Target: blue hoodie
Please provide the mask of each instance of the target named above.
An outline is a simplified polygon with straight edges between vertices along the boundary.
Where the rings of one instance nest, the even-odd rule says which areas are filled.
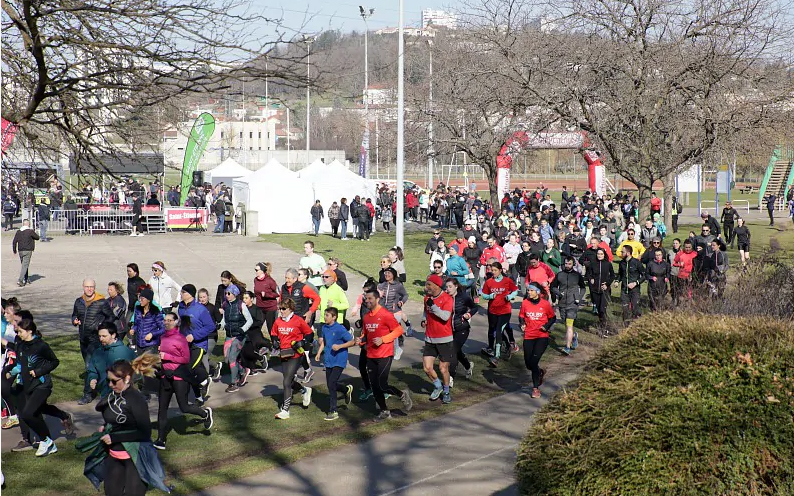
[[[178,306],[178,314],[180,317],[187,316],[190,318],[190,328],[188,332],[193,335],[193,344],[208,352],[208,338],[215,330],[216,326],[207,308],[194,299],[189,306],[181,301]]]

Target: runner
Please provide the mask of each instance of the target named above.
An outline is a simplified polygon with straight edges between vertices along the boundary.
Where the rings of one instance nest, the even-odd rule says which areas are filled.
[[[640,293],[640,285],[645,279],[645,272],[640,261],[633,257],[633,249],[631,245],[625,243],[619,250],[620,257],[618,279],[614,284],[621,286],[621,302],[623,309],[623,318],[624,324],[628,323],[631,318],[637,318],[641,316],[641,311],[639,307]]]
[[[606,252],[603,248],[599,248],[596,252],[596,260],[591,263],[587,270],[585,277],[589,283],[591,299],[594,305],[601,324],[605,324],[607,320],[607,306],[611,296],[610,286],[615,279],[614,266],[608,261]]]
[[[207,352],[202,359],[205,366],[208,370],[212,379],[216,381],[220,379],[222,368],[222,361],[214,364],[210,364],[209,356],[214,354],[218,338],[218,333],[222,320],[222,315],[218,308],[213,304],[209,302],[210,298],[207,288],[200,288],[197,294],[198,301],[207,309],[210,314],[215,325],[214,331],[209,334],[207,338]]]
[[[402,283],[397,280],[397,272],[394,268],[390,267],[383,271],[384,281],[376,287],[380,296],[379,305],[392,313],[397,321],[401,322],[405,314],[402,310],[403,305],[408,302],[408,295]],[[398,339],[394,340],[394,361],[399,360],[403,352]]]
[[[362,336],[357,339],[357,344],[367,348],[366,366],[376,402],[380,411],[375,421],[383,421],[391,418],[391,412],[387,407],[385,394],[398,395],[403,403],[406,412],[410,411],[413,405],[410,393],[407,389],[402,391],[388,384],[388,378],[393,358],[394,347],[389,345],[403,332],[402,328],[391,313],[378,304],[380,296],[377,289],[368,289],[364,295],[364,303],[368,311],[362,315]]]
[[[311,241],[306,241],[304,244],[304,250],[305,256],[301,257],[299,261],[299,267],[309,269],[309,281],[313,286],[318,287],[322,284],[321,274],[327,269],[326,262],[322,256],[314,252],[315,244]]]
[[[266,329],[271,329],[277,315],[279,292],[278,284],[271,275],[272,271],[272,264],[269,262],[261,262],[256,264],[255,269],[255,276],[253,289],[256,296],[256,305],[262,310],[264,317]]]
[[[229,285],[234,285],[239,289],[241,293],[245,291],[247,287],[245,283],[236,278],[230,271],[224,270],[220,275],[221,282],[218,286],[216,292],[216,296],[214,305],[216,309],[222,312],[223,307],[226,301],[225,294]]]
[[[453,387],[458,364],[462,364],[465,370],[465,378],[470,379],[473,373],[473,363],[469,361],[463,350],[463,348],[468,338],[470,330],[470,320],[480,307],[474,303],[471,297],[462,285],[454,279],[450,279],[445,282],[445,290],[454,300],[454,308],[452,320],[453,326],[453,342],[455,346],[455,359],[452,363],[450,369],[450,387]]]
[[[502,357],[502,335],[507,334],[512,308],[511,303],[518,293],[518,288],[512,280],[503,276],[502,264],[498,262],[493,262],[488,265],[493,276],[485,281],[482,292],[483,298],[489,301],[488,308],[488,321],[489,325],[488,342],[488,347],[482,350],[491,368],[497,367],[499,358]],[[505,354],[504,358],[509,359],[512,346],[511,339],[508,335],[508,341],[504,347]]]
[[[263,335],[263,327],[265,324],[265,319],[261,310],[255,303],[255,294],[250,291],[245,291],[242,298],[252,317],[253,323],[251,327],[246,331],[246,336],[241,353],[241,363],[244,368],[241,378],[240,387],[244,386],[247,382],[248,376],[253,376],[266,372],[268,368],[267,349],[267,343]]]
[[[423,365],[425,373],[434,385],[434,389],[430,395],[430,400],[434,401],[441,397],[443,405],[451,403],[449,366],[455,359],[456,354],[453,339],[452,317],[454,309],[454,301],[451,296],[443,291],[444,283],[442,278],[435,274],[428,277],[425,283],[424,311],[422,326],[425,330],[425,342],[423,350]],[[440,358],[439,368],[441,379],[435,370],[435,359]]]
[[[667,293],[667,284],[670,280],[670,266],[666,259],[664,251],[660,248],[655,248],[653,252],[654,259],[649,261],[646,268],[646,274],[645,276],[648,281],[648,294],[650,305],[650,310],[653,311],[659,309]]]
[[[209,336],[216,332],[215,323],[208,309],[195,299],[197,292],[196,287],[191,284],[185,284],[180,291],[181,300],[177,308],[178,314],[182,322],[180,326],[189,345],[190,351],[190,369],[194,371],[197,378],[194,389],[195,396],[201,405],[208,399],[211,382],[209,378],[209,364],[206,356],[209,352]]]
[[[528,289],[528,298],[522,302],[520,314],[522,320],[521,327],[524,333],[524,340],[523,344],[525,365],[531,371],[533,386],[531,394],[532,399],[541,397],[540,387],[544,381],[545,370],[539,367],[539,362],[549,343],[549,331],[556,321],[554,310],[548,300],[541,299],[541,289],[535,284],[529,284]]]
[[[161,261],[157,261],[152,264],[152,276],[149,281],[149,285],[154,292],[154,303],[164,309],[170,307],[173,302],[177,301],[173,294],[178,294],[181,288],[166,272],[166,265]]]
[[[293,393],[299,391],[303,393],[302,405],[306,408],[311,404],[312,387],[302,386],[297,379],[297,371],[301,366],[304,355],[304,351],[310,344],[305,341],[306,337],[313,334],[312,330],[304,319],[295,313],[296,306],[294,301],[287,296],[279,303],[279,316],[276,320],[271,330],[274,347],[279,349],[282,362],[283,382],[283,401],[280,411],[275,415],[276,419],[284,420],[290,418],[290,407]]]
[[[734,232],[736,239],[741,263],[744,268],[750,260],[750,246],[751,234],[749,228],[745,225],[745,221],[741,216],[738,220],[738,224]]]
[[[135,349],[138,356],[150,351],[156,354],[160,341],[160,337],[164,332],[164,327],[162,309],[153,301],[154,294],[151,288],[146,287],[140,291],[139,301],[134,311],[133,322],[129,333],[135,341]],[[158,390],[157,381],[143,375],[143,386],[141,390],[148,400],[151,394]]]
[[[560,319],[564,321],[566,326],[566,344],[561,351],[566,355],[570,355],[571,351],[578,347],[578,333],[574,331],[574,324],[580,304],[584,297],[586,289],[585,281],[580,272],[574,269],[575,260],[567,255],[564,260],[563,269],[555,277],[550,286],[551,292],[556,298],[559,311]],[[587,263],[592,266],[592,261]]]
[[[207,431],[213,426],[212,408],[202,408],[188,403],[188,395],[192,371],[189,366],[190,360],[190,352],[187,339],[181,334],[178,325],[179,318],[176,313],[169,311],[164,314],[165,332],[161,338],[159,355],[161,362],[161,376],[159,380],[158,435],[152,446],[163,451],[166,447],[166,439],[168,420],[168,409],[173,395],[175,395],[181,412],[198,416],[204,421],[204,427]]]
[[[240,289],[235,285],[230,283],[225,292],[226,302],[223,308],[223,326],[226,331],[226,337],[223,348],[225,360],[230,369],[230,382],[225,391],[229,393],[237,392],[241,384],[244,384],[247,379],[247,372],[243,378],[244,371],[239,359],[247,331],[253,324],[253,320],[247,306],[239,299]]]
[[[289,268],[285,273],[285,283],[281,289],[281,300],[283,301],[287,298],[292,299],[295,305],[295,314],[302,318],[311,325],[311,319],[318,308],[321,302],[319,295],[315,289],[310,285],[299,281],[299,271],[293,268]],[[302,360],[302,366],[304,370],[303,382],[309,382],[314,374],[307,357]]]
[[[107,370],[114,363],[119,360],[130,361],[135,358],[135,353],[118,338],[118,331],[116,325],[112,322],[104,322],[99,329],[99,335],[100,347],[95,350],[90,358],[87,370],[87,377],[91,389],[99,395],[100,399],[106,397],[110,392],[110,388],[107,379]]]
[[[338,320],[339,313],[335,307],[328,307],[323,311],[325,325],[322,326],[319,341],[320,345],[315,358],[319,363],[322,357],[326,368],[326,377],[329,396],[329,410],[324,420],[331,421],[338,419],[337,404],[337,393],[341,392],[345,394],[344,398],[345,404],[349,405],[352,400],[353,386],[349,384],[345,385],[339,384],[339,380],[348,362],[348,349],[355,344],[355,338]]]
[[[356,318],[355,326],[358,330],[354,332],[354,337],[359,338],[361,337],[362,322],[363,316],[367,309],[364,300],[366,293],[370,291],[378,291],[378,285],[374,279],[368,278],[364,283],[362,287],[362,294],[358,296],[356,306],[351,311],[351,319]],[[373,398],[372,386],[367,373],[367,352],[366,345],[362,344],[360,348],[358,364],[359,372],[363,383],[364,389],[358,398],[358,402],[363,402]]]

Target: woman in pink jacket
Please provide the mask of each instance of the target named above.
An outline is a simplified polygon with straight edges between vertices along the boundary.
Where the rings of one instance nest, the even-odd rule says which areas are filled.
[[[189,345],[185,337],[180,333],[178,325],[179,319],[176,313],[168,311],[164,316],[163,320],[165,329],[165,333],[161,336],[159,352],[162,365],[159,392],[158,427],[158,438],[153,444],[155,448],[162,450],[166,448],[165,442],[168,418],[167,412],[173,395],[176,395],[178,405],[181,412],[198,416],[204,420],[204,429],[210,429],[213,424],[213,415],[211,407],[201,408],[188,402],[188,393],[191,388],[190,383],[185,379],[189,379],[191,374]]]

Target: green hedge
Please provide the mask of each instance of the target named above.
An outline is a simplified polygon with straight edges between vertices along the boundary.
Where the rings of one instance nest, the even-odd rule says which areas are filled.
[[[789,323],[760,318],[731,318],[715,316],[689,316],[669,313],[646,316],[601,351],[574,389],[556,395],[538,416],[518,450],[517,473],[521,495],[641,495],[650,494],[695,495],[794,495],[794,327]]]

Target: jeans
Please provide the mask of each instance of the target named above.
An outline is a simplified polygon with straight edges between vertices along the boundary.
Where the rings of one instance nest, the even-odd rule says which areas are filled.
[[[527,369],[531,371],[533,387],[539,388],[540,374],[539,362],[549,343],[549,338],[537,338],[535,339],[528,339],[523,342],[525,365]]]
[[[20,275],[18,281],[21,283],[29,283],[29,266],[33,251],[21,250],[20,249],[19,254],[21,264]]]
[[[213,232],[214,233],[222,233],[224,228],[225,222],[225,215],[218,215],[217,217],[217,221],[216,226]]]
[[[45,220],[40,220],[39,223],[39,229],[40,237],[41,241],[46,241],[47,239],[46,232],[47,234],[48,225],[49,221]]]
[[[316,218],[312,218],[314,232],[315,236],[318,234],[320,226],[320,219]]]
[[[341,239],[347,239],[347,220],[341,220],[340,225]]]
[[[326,370],[326,379],[329,395],[329,412],[337,412],[337,402],[338,404],[337,395],[338,392],[346,392],[347,386],[339,383],[341,377],[344,370],[342,367],[332,367],[327,369]]]

